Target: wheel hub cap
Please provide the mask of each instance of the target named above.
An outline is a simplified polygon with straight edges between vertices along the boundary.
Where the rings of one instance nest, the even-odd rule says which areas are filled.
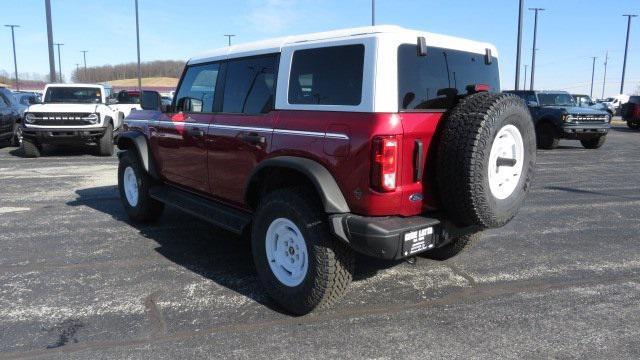
[[[127,167],[124,172],[123,181],[125,195],[128,202],[131,207],[135,207],[138,202],[138,184],[136,175],[134,171],[131,167]]]
[[[518,128],[512,125],[506,125],[498,131],[492,145],[489,159],[488,176],[490,189],[493,196],[498,199],[502,200],[508,198],[515,190],[519,182],[522,173],[524,158],[524,148],[522,136]]]
[[[305,279],[308,269],[308,254],[305,240],[298,227],[291,221],[285,218],[278,218],[271,223],[267,231],[265,239],[265,248],[268,262],[274,276],[283,284],[287,286],[292,287],[299,285]]]

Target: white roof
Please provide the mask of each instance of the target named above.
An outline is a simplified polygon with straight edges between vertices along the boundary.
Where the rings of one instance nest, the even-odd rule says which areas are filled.
[[[94,84],[71,83],[70,83],[50,83],[52,84],[47,84],[46,87],[79,87],[98,88],[102,88],[103,86],[102,85]]]
[[[391,25],[381,25],[337,30],[324,32],[275,38],[266,40],[230,46],[213,50],[189,60],[187,64],[192,64],[223,60],[228,58],[239,57],[281,52],[283,47],[295,44],[349,38],[368,38],[386,35],[396,36],[400,38],[416,38],[423,35],[426,39],[428,45],[465,50],[473,52],[482,53],[488,48],[492,51],[493,56],[498,56],[497,49],[492,44],[444,35],[413,30]]]

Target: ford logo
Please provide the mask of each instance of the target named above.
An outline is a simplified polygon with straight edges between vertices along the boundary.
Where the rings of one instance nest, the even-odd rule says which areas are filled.
[[[411,195],[410,194],[409,200],[413,202],[423,201],[423,195],[419,193],[415,193]]]

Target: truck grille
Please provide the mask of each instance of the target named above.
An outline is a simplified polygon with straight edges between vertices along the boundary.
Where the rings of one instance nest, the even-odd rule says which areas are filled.
[[[32,113],[35,117],[35,121],[31,124],[38,125],[64,126],[67,125],[89,125],[93,124],[86,118],[92,113]]]
[[[607,120],[607,115],[572,115],[573,121],[582,122],[606,122]]]

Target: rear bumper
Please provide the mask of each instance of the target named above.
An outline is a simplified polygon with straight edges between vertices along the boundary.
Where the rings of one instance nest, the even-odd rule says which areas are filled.
[[[40,143],[88,143],[97,141],[106,132],[106,127],[76,128],[37,128],[22,126],[22,133],[24,138],[34,140]]]
[[[603,123],[581,124],[577,124],[565,123],[562,127],[563,132],[565,136],[571,137],[581,135],[589,135],[606,134],[612,126],[608,123]]]
[[[476,228],[458,228],[446,222],[434,217],[419,216],[407,217],[367,217],[351,214],[340,214],[331,216],[330,221],[331,231],[339,238],[344,241],[353,249],[358,252],[372,257],[389,260],[406,258],[445,245],[454,237],[478,231]]]

